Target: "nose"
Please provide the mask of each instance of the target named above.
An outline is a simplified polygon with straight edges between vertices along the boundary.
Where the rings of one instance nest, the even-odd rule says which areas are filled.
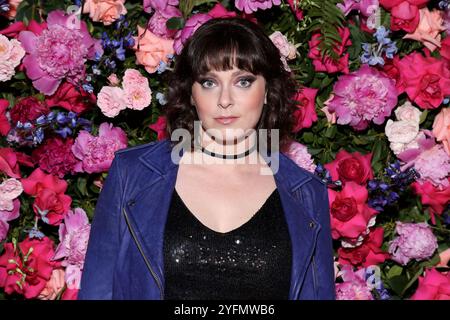
[[[221,92],[220,90],[220,95],[218,98],[218,106],[221,108],[225,109],[229,107],[233,104],[233,101],[232,96],[230,90],[228,86],[223,86]]]

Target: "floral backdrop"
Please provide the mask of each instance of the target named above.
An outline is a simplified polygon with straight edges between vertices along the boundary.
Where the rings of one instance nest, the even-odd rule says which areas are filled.
[[[299,85],[296,95],[295,138],[287,153],[297,164],[321,177],[329,186],[330,215],[335,252],[336,292],[338,299],[450,299],[450,214],[450,109],[450,1],[408,0],[227,0],[220,2],[212,0],[94,0],[80,1],[58,0],[0,0],[0,299],[76,299],[95,205],[115,151],[166,137],[164,116],[167,77],[184,43],[200,25],[211,18],[240,16],[260,24],[280,51],[285,68],[293,73]]]

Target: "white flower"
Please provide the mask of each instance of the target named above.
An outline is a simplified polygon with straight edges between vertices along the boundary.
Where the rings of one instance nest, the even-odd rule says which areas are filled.
[[[408,101],[406,101],[403,105],[399,107],[394,111],[397,118],[397,120],[406,121],[411,121],[415,123],[419,124],[420,120],[421,113],[422,113],[419,109],[415,107]]]

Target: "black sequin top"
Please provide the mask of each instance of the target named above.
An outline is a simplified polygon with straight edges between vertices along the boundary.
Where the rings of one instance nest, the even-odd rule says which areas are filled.
[[[164,299],[169,300],[183,300],[200,299],[205,300],[228,299],[264,299],[287,300],[289,295],[291,272],[291,243],[288,229],[283,212],[279,193],[277,188],[266,200],[262,206],[250,220],[236,229],[226,233],[221,233],[211,230],[203,224],[191,213],[174,189],[164,233],[164,258],[165,288]]]

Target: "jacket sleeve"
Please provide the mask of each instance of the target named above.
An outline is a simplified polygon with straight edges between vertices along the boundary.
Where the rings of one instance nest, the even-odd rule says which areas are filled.
[[[113,277],[114,270],[120,243],[120,233],[121,205],[123,190],[123,185],[120,173],[120,167],[117,152],[109,170],[97,202],[92,223],[91,228],[87,251],[84,264],[78,297],[79,300],[102,299],[112,299]]]
[[[334,264],[334,254],[331,234],[329,205],[328,192],[327,186],[321,183],[320,186],[320,191],[317,198],[318,202],[317,207],[318,205],[319,222],[321,225],[321,229],[319,232],[317,241],[316,254],[318,274],[320,278],[317,298],[321,300],[335,300],[335,287]]]

